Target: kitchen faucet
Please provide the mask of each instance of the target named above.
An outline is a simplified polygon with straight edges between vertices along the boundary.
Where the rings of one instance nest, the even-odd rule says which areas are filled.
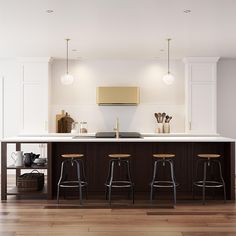
[[[119,138],[119,118],[116,118],[116,124],[114,130],[116,133],[116,138]]]

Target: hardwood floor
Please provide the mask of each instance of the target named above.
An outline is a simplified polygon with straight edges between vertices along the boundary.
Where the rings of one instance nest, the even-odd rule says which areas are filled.
[[[222,236],[236,236],[236,206],[235,202],[227,202],[225,205],[223,202],[209,201],[206,205],[202,205],[200,201],[192,202],[178,202],[176,209],[163,207],[150,208],[147,203],[138,202],[135,208],[125,209],[124,204],[129,204],[129,202],[116,202],[111,209],[104,201],[104,207],[100,207],[95,203],[90,202],[85,204],[85,208],[78,206],[79,202],[74,200],[68,200],[58,207],[55,201],[39,200],[17,200],[11,196],[8,201],[0,203],[0,236],[22,236],[34,236],[45,235],[60,236],[65,235],[72,236],[76,235],[83,236]]]

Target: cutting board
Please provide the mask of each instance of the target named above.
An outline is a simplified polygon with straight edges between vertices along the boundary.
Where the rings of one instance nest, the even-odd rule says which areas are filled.
[[[56,114],[56,132],[58,133],[59,132],[58,125],[58,121],[65,116],[65,111],[63,110],[62,109],[61,114]]]
[[[66,111],[66,113],[64,117],[63,117],[59,120],[58,121],[58,133],[71,133],[72,124],[74,121]]]

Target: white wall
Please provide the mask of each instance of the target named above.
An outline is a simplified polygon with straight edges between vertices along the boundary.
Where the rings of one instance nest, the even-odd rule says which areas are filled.
[[[52,107],[51,112],[53,116],[62,109],[66,109],[77,120],[86,120],[89,124],[90,131],[103,130],[108,130],[114,126],[115,116],[121,117],[121,126],[123,130],[130,130],[134,129],[148,132],[152,132],[155,126],[155,120],[153,116],[153,112],[162,111],[168,112],[174,116],[172,125],[173,131],[180,132],[184,131],[184,68],[181,61],[176,61],[172,62],[172,69],[177,78],[176,83],[172,86],[166,86],[161,79],[166,70],[166,64],[162,61],[147,61],[143,60],[135,61],[83,61],[85,62],[72,61],[70,65],[70,70],[75,76],[75,83],[71,86],[63,86],[60,82],[60,76],[65,72],[65,65],[64,61],[58,60],[53,61],[52,96]],[[236,114],[235,104],[236,98],[236,59],[222,59],[218,62],[217,95],[218,112],[217,121],[218,132],[225,136],[236,138],[236,124],[235,120]],[[5,77],[5,94],[4,131],[5,137],[17,135],[19,131],[20,97],[20,77],[16,60],[0,60],[0,78]],[[141,90],[141,104],[135,107],[105,107],[97,106],[95,102],[96,91],[96,87],[104,85],[131,85],[140,86]],[[55,121],[53,118],[51,121],[55,129]],[[2,98],[2,90],[0,94]],[[2,110],[0,108],[0,115]]]
[[[217,90],[218,94],[217,99],[218,99],[217,103],[218,107],[218,115],[217,113],[218,123],[217,121],[218,132],[224,136],[235,138],[236,138],[236,59],[220,59],[218,66]]]
[[[217,93],[218,91],[217,100],[218,98],[217,105],[218,105],[217,110],[217,117],[218,121],[217,124],[218,132],[223,136],[234,138],[236,139],[236,83],[236,59],[221,59],[218,64]],[[235,170],[236,168],[236,162],[235,164]]]
[[[65,73],[65,61],[56,59],[53,63],[52,74],[52,112],[51,116],[53,117],[63,109],[69,112],[74,119],[78,121],[88,121],[89,132],[104,131],[111,131],[114,126],[116,117],[120,117],[121,130],[128,131],[154,132],[156,122],[154,116],[154,112],[165,112],[173,116],[172,127],[172,132],[184,132],[184,64],[179,60],[171,62],[171,69],[176,78],[175,83],[171,86],[166,85],[162,80],[162,76],[166,73],[166,61],[129,60],[77,61],[70,61],[69,68],[70,72],[74,75],[75,79],[74,85],[65,86],[60,83],[60,76]],[[138,106],[98,106],[96,103],[96,86],[139,86],[141,94],[140,98],[141,102]],[[51,125],[55,132],[55,119],[53,119]]]
[[[4,134],[3,132],[4,130],[3,126],[4,120],[3,114],[4,104],[4,78],[1,74],[0,76],[0,138],[3,138]]]

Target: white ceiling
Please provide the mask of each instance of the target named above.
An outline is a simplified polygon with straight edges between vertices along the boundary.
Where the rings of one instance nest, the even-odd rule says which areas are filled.
[[[235,28],[236,18],[236,0],[0,0],[0,57],[31,56],[51,56],[57,58],[65,58],[65,38],[71,38],[70,47],[70,58],[80,57],[84,58],[121,59],[152,59],[156,57],[164,58],[167,52],[160,52],[162,48],[166,49],[166,38],[170,37],[173,39],[171,47],[172,57],[179,58],[186,56],[209,56],[236,57],[236,32]],[[183,9],[192,9],[190,14],[183,13]],[[46,13],[46,9],[53,9],[54,13],[50,14]],[[75,48],[79,52],[71,52]]]

